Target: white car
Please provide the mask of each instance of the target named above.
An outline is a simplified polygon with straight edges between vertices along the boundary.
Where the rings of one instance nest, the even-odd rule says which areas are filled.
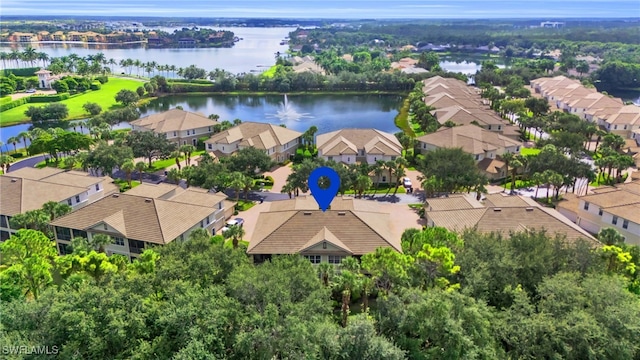
[[[244,220],[241,218],[234,218],[236,219],[232,219],[228,220],[226,224],[221,230],[222,233],[226,232],[231,226],[238,226],[242,227],[244,223]]]
[[[403,186],[407,188],[412,187],[412,183],[410,178],[406,177],[404,178],[403,179]]]

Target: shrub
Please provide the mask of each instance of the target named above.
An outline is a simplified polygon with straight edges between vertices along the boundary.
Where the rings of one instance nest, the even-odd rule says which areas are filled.
[[[208,136],[202,136],[204,137],[199,137],[197,141],[197,147],[196,145],[197,150],[206,150],[205,147],[205,143],[203,143],[211,137]]]
[[[21,152],[17,152],[10,155],[10,156],[15,159],[22,158],[24,155],[25,154]]]
[[[306,159],[310,159],[312,157],[312,153],[307,149],[308,150],[304,150],[303,157]]]
[[[0,99],[0,104],[6,104],[11,102],[12,100],[10,96],[5,96],[1,98]]]
[[[71,95],[68,93],[58,93],[60,94],[50,95],[34,95],[27,98],[29,103],[41,103],[56,102],[68,99]]]
[[[29,97],[25,97],[23,98],[8,102],[9,103],[4,103],[0,105],[0,112],[8,110],[27,103],[29,102]]]
[[[213,85],[212,81],[203,79],[194,79],[190,80],[186,79],[169,79],[168,82],[173,83],[182,83],[199,84]]]
[[[101,88],[101,83],[97,81],[95,82],[94,82],[90,85],[90,89],[93,90],[100,90]]]
[[[171,83],[171,87],[170,92],[175,93],[203,92],[215,92],[215,87],[211,82],[207,85],[203,84],[187,83]]]
[[[97,80],[99,82],[101,83],[99,84],[104,84],[108,82],[109,81],[108,76],[104,75],[106,76],[98,76],[94,79]]]

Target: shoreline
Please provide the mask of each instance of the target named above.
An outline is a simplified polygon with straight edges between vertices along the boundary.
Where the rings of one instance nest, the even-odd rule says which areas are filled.
[[[108,45],[132,44],[147,43],[147,40],[140,40],[142,41],[124,42],[111,43],[101,42],[95,42],[73,41],[40,41],[18,42],[4,41],[0,41],[0,44],[58,44],[85,44]]]

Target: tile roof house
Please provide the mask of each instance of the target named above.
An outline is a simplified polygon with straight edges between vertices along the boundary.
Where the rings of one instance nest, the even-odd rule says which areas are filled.
[[[211,193],[204,189],[190,188],[186,189],[166,184],[153,185],[143,183],[129,192],[120,194],[114,194],[53,221],[58,247],[61,254],[67,253],[72,238],[79,236],[90,239],[94,234],[107,234],[114,238],[114,243],[106,247],[107,253],[124,255],[130,258],[135,258],[147,248],[154,245],[164,245],[175,240],[183,241],[188,239],[189,234],[195,229],[204,228],[213,234],[224,226],[225,220],[233,214],[234,203],[227,200],[226,194]]]
[[[495,114],[476,108],[466,109],[458,105],[448,107],[440,108],[431,112],[436,118],[438,122],[442,125],[450,121],[457,125],[470,125],[475,124],[487,130],[498,132],[502,131],[505,126],[505,122]]]
[[[626,237],[626,244],[640,245],[640,180],[635,180],[629,183],[620,184],[613,187],[598,188],[595,193],[576,198],[571,201],[561,202],[558,206],[559,211],[574,221],[579,226],[590,233],[597,234],[601,229],[609,227],[615,228],[619,233]]]
[[[180,145],[184,145],[189,144],[195,146],[197,145],[198,138],[209,136],[214,133],[214,126],[219,123],[203,115],[178,109],[173,109],[164,112],[150,115],[131,122],[132,131],[153,131],[156,133],[165,135],[167,139]]]
[[[242,123],[229,129],[213,135],[209,139],[205,141],[206,150],[216,156],[228,156],[240,149],[248,147],[252,147],[263,150],[275,161],[281,162],[289,159],[294,153],[301,142],[300,138],[302,133],[282,127],[266,123],[250,122],[242,122]]]
[[[53,201],[71,206],[74,210],[97,201],[105,196],[118,192],[118,188],[110,177],[95,177],[83,172],[58,169],[46,167],[42,169],[31,168],[27,167],[10,172],[0,177],[0,241],[4,241],[17,230],[10,227],[9,221],[12,216],[29,211],[40,209],[46,202]]]
[[[416,138],[423,153],[440,148],[461,148],[465,152],[473,155],[479,166],[489,178],[494,179],[502,178],[506,176],[506,170],[502,161],[494,161],[499,159],[498,157],[506,152],[515,153],[519,153],[522,143],[511,138],[492,131],[489,131],[475,125],[468,125],[449,128],[444,127],[433,133]]]
[[[318,156],[326,160],[331,160],[348,164],[354,164],[357,162],[365,162],[369,164],[374,164],[377,160],[388,161],[394,160],[402,155],[402,146],[395,135],[374,129],[344,129],[318,135],[316,137],[316,143],[318,150]]]
[[[566,241],[574,241],[582,239],[598,244],[594,237],[574,224],[554,209],[540,207],[535,201],[529,198],[517,196],[510,196],[502,194],[489,194],[483,200],[479,201],[472,196],[459,194],[443,198],[426,199],[425,208],[425,216],[427,220],[427,226],[437,226],[446,228],[452,231],[462,232],[467,229],[474,229],[482,233],[500,233],[507,236],[510,232],[533,231],[539,231],[543,230],[552,235],[558,234],[565,237]]]
[[[322,212],[312,197],[299,197],[295,199],[271,202],[269,210],[259,214],[256,226],[257,231],[252,236],[247,252],[258,263],[278,254],[301,254],[315,264],[323,262],[339,264],[346,255],[358,257],[371,252],[380,247],[389,247],[401,253],[400,236],[392,227],[389,211],[382,205],[365,200],[338,197],[334,199],[329,210]]]

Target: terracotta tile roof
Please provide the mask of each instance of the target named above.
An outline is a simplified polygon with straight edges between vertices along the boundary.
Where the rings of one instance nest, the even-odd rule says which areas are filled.
[[[219,122],[210,119],[203,115],[178,109],[173,109],[168,111],[147,116],[131,122],[130,125],[139,126],[157,133],[165,133],[173,131],[183,131],[212,126],[212,127]]]
[[[486,207],[518,207],[539,206],[536,202],[530,198],[527,197],[515,196],[499,193],[489,194],[485,195],[483,201]]]
[[[1,189],[0,196],[0,214],[10,216],[32,210],[40,209],[44,203],[51,201],[61,202],[80,194],[87,192],[87,188],[75,186],[47,183],[40,181],[20,178],[12,176],[12,171],[9,174],[0,176],[0,185]]]
[[[425,203],[425,210],[430,211],[458,210],[480,208],[484,208],[483,205],[475,201],[470,201],[468,197],[464,195],[460,194],[454,194],[447,197],[437,198],[428,198]]]
[[[119,231],[124,237],[157,244],[167,244],[196,225],[202,220],[215,212],[213,208],[164,200],[131,195],[124,193],[109,196],[53,221],[51,225],[83,230],[90,229],[103,223],[110,225]]]
[[[217,207],[219,203],[224,201],[228,198],[225,194],[220,192],[216,193],[210,192],[206,189],[191,187],[185,189],[179,186],[162,183],[158,184],[153,184],[143,183],[125,193],[129,195],[165,200],[181,203],[210,207]]]
[[[458,126],[451,128],[442,128],[434,133],[428,134],[417,138],[418,141],[441,148],[453,148],[460,147],[466,152],[472,154],[482,154],[489,151],[515,146],[522,146],[521,142],[513,140],[507,137],[474,125],[467,125],[465,126]]]
[[[244,122],[229,129],[213,135],[210,139],[205,141],[205,143],[220,144],[230,144],[239,141],[241,146],[251,146],[260,149],[266,150],[278,145],[283,145],[300,137],[302,133],[278,126],[266,123],[250,122]]]
[[[378,154],[390,156],[400,156],[402,151],[402,146],[394,135],[374,129],[344,129],[318,135],[316,138],[316,143],[320,154],[324,156],[333,156],[345,154],[350,154],[354,155],[358,154],[359,150],[364,150],[366,154]]]
[[[493,174],[499,174],[501,170],[505,167],[505,163],[499,160],[490,158],[485,158],[478,162],[477,166],[482,170],[488,173]]]
[[[633,222],[640,225],[640,202],[636,202],[638,203],[607,208],[606,211],[614,215],[625,219]]]
[[[259,215],[256,228],[260,230],[255,232],[252,238],[247,253],[252,254],[291,254],[299,252],[325,240],[351,254],[360,255],[372,252],[379,247],[392,247],[397,251],[401,251],[400,240],[391,237],[389,213],[379,204],[373,204],[369,201],[350,198],[335,198],[331,205],[331,209],[324,212],[318,210],[318,206],[311,197],[301,197],[296,199],[272,202],[268,211],[264,212]],[[359,204],[365,202],[370,204]]]

